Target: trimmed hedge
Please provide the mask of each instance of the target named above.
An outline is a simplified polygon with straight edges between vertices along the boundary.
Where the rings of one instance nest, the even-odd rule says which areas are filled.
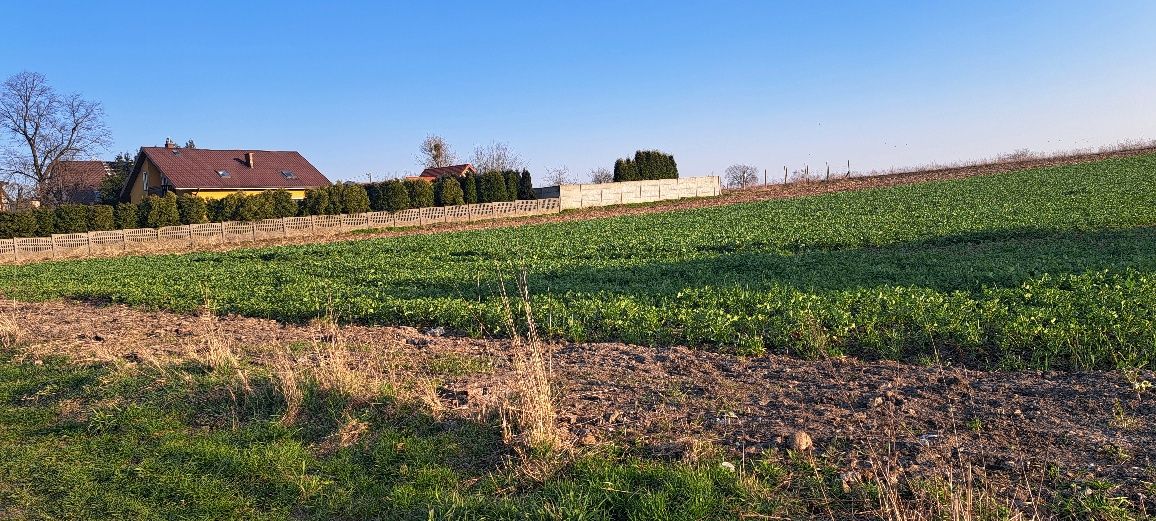
[[[195,196],[185,195],[181,195],[177,197],[177,205],[180,222],[185,225],[196,224],[200,224],[208,222],[207,204],[203,198]]]
[[[37,230],[36,235],[43,236],[49,236],[55,233],[55,211],[49,208],[37,208],[32,210],[32,214],[36,222]]]
[[[476,176],[471,173],[465,176],[457,179],[458,180],[463,192],[463,200],[465,204],[474,204],[478,203],[478,196]]]
[[[88,231],[100,231],[116,229],[116,225],[114,211],[114,207],[109,205],[93,205],[87,207]]]
[[[509,200],[506,188],[506,181],[504,175],[500,172],[494,172],[486,173],[476,178],[478,186],[478,203],[500,202]]]
[[[120,203],[115,206],[114,213],[114,224],[117,229],[128,229],[138,227],[138,205],[133,203]]]
[[[414,180],[407,180],[404,182],[409,196],[410,208],[418,208],[431,207],[435,205],[434,191],[431,183],[423,179],[416,179]]]
[[[436,206],[451,206],[464,204],[464,195],[462,191],[461,185],[457,179],[450,177],[443,177],[434,184],[435,202]]]
[[[657,150],[644,151],[640,150],[635,153],[634,158],[618,159],[615,163],[613,177],[614,182],[629,181],[667,179],[678,179],[677,165],[672,155]]]
[[[166,226],[176,226],[181,224],[181,220],[177,203],[177,196],[171,192],[162,197],[159,197],[154,195],[147,198],[148,206],[148,211],[145,223],[148,227],[154,228],[158,228]]]
[[[393,212],[409,209],[411,206],[409,192],[404,184],[399,180],[392,180],[384,183],[382,210]]]
[[[517,199],[522,200],[531,200],[536,199],[536,195],[533,190],[533,186],[531,177],[529,171],[524,169],[519,176],[519,181],[517,187]]]
[[[15,212],[0,212],[0,238],[46,236],[56,233],[82,233],[88,231],[158,227],[229,221],[256,221],[265,219],[315,215],[354,214],[372,211],[398,211],[416,208],[533,199],[533,193],[528,170],[442,178],[432,183],[426,180],[392,180],[370,184],[342,183],[307,191],[303,200],[298,203],[286,189],[273,190],[251,195],[236,192],[219,199],[207,200],[197,196],[169,193],[162,197],[153,195],[138,203],[121,203],[114,205],[66,205]]]
[[[55,233],[83,233],[88,231],[88,211],[86,205],[74,204],[65,204],[55,208],[54,223]]]

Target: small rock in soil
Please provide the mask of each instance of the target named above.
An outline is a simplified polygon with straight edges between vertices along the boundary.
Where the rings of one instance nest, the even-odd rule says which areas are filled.
[[[804,451],[813,448],[813,442],[810,436],[804,431],[795,431],[790,438],[790,449],[797,451]]]

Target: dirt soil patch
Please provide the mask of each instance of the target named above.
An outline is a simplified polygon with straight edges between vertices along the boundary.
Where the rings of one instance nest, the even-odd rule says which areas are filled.
[[[796,432],[807,432],[817,451],[831,455],[850,471],[883,462],[890,472],[912,476],[943,474],[966,464],[1008,486],[1011,494],[1030,501],[1031,483],[1048,470],[1073,482],[1102,478],[1119,486],[1112,494],[1128,497],[1135,505],[1149,504],[1156,475],[1156,392],[1141,383],[1156,381],[1154,372],[993,372],[845,358],[811,361],[776,355],[741,357],[677,347],[663,348],[606,343],[549,345],[558,398],[558,420],[576,446],[616,443],[649,456],[692,459],[705,450],[719,451],[738,460],[789,447]],[[111,361],[127,364],[163,363],[176,358],[205,331],[202,317],[130,309],[122,306],[55,301],[5,304],[3,314],[19,325],[18,354],[27,359],[63,354],[77,361]],[[508,341],[448,337],[404,327],[341,326],[339,335],[349,344],[409,361],[411,369],[438,373],[437,404],[448,414],[477,419],[485,416],[507,389],[511,375]],[[269,320],[229,316],[216,319],[216,335],[249,349],[323,340],[324,328],[284,324]]]

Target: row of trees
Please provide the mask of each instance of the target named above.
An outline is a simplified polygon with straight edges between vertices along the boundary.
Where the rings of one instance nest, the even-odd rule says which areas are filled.
[[[490,172],[478,175],[472,174],[462,177],[444,177],[432,183],[424,180],[394,180],[364,185],[368,195],[370,209],[374,211],[393,211],[434,206],[447,206],[531,199],[535,198],[529,171],[504,170]]]
[[[151,196],[137,204],[130,203],[86,205],[72,204],[21,211],[0,213],[0,238],[47,236],[52,234],[135,228],[148,228],[230,221],[250,221],[297,216],[351,214],[373,211],[395,211],[434,206],[447,206],[534,198],[529,172],[509,170],[459,178],[445,177],[432,184],[425,180],[395,180],[370,184],[340,183],[306,192],[305,198],[298,203],[287,190],[276,190],[248,195],[238,192],[220,199],[208,200],[201,197],[169,193],[164,196]]]
[[[665,179],[678,179],[677,165],[672,155],[653,150],[647,151],[638,150],[632,158],[618,159],[615,163],[613,174],[614,182]]]

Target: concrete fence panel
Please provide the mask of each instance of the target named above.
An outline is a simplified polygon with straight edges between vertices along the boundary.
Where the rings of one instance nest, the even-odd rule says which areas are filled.
[[[328,215],[269,219],[253,222],[226,222],[152,228],[102,231],[26,238],[0,239],[0,262],[83,256],[92,253],[115,251],[147,250],[150,245],[188,243],[242,242],[266,238],[333,234],[344,230],[380,227],[402,227],[444,222],[461,222],[508,217],[557,213],[565,206],[561,198],[543,199],[412,209],[394,213],[376,212],[348,215]],[[600,188],[589,190],[586,196],[600,203],[603,199]],[[609,198],[631,193],[632,188],[614,188]],[[584,193],[578,184],[564,187],[581,199]]]
[[[720,178],[716,176],[706,176],[675,179],[651,180],[595,184],[564,185],[557,187],[557,201],[561,209],[567,209],[658,201],[691,197],[718,196],[721,192]]]
[[[384,212],[371,212],[366,214],[368,223],[372,227],[389,227],[394,225],[394,218],[392,213],[382,211]]]
[[[128,244],[141,244],[156,243],[158,240],[158,232],[154,229],[149,229],[129,229],[123,230],[125,243]]]
[[[170,242],[183,241],[188,241],[192,239],[191,230],[190,226],[168,226],[157,229],[158,240]]]

